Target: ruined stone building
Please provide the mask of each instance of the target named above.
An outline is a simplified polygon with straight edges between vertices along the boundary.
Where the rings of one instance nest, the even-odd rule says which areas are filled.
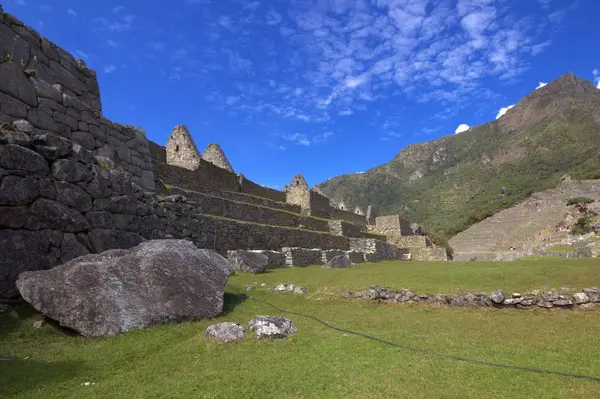
[[[446,258],[424,238],[413,238],[398,217],[375,218],[373,210],[351,212],[332,205],[328,198],[311,189],[300,174],[282,191],[271,189],[235,173],[219,145],[208,145],[203,158],[186,126],[176,126],[164,147],[150,141],[144,134],[102,117],[101,97],[95,72],[13,16],[3,13],[0,6],[0,44],[17,62],[3,62],[0,69],[0,299],[17,295],[14,283],[22,271],[50,268],[85,254],[132,247],[144,240],[163,238],[186,238],[199,247],[213,249],[221,253],[238,249],[263,251],[269,255],[271,267],[294,266],[303,259],[328,259],[335,253],[345,253],[353,262],[392,259]],[[320,257],[307,251],[322,250]],[[418,251],[407,244],[420,246]]]

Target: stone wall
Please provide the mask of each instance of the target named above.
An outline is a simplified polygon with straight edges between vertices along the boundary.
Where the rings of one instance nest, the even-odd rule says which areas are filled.
[[[256,205],[244,203],[207,195],[196,194],[193,199],[188,198],[186,202],[194,207],[194,212],[197,212],[208,215],[220,216],[233,219],[255,223],[296,228],[301,228],[315,231],[330,232],[327,221],[289,212]]]
[[[335,208],[332,205],[329,209],[329,218],[334,219],[339,219],[347,221],[353,223],[363,224],[363,225],[367,223],[367,220],[365,216],[360,215],[347,211]]]
[[[352,251],[346,251],[346,254],[351,262],[354,263],[361,263],[365,262],[365,254],[362,252],[355,251],[351,250]]]
[[[228,171],[234,173],[234,171],[231,165],[225,155],[219,144],[215,143],[210,143],[206,148],[203,155],[202,154],[202,159]]]
[[[261,186],[245,178],[241,175],[238,175],[202,159],[198,157],[196,169],[192,170],[176,165],[167,164],[166,148],[154,143],[150,144],[152,158],[154,165],[154,171],[156,179],[167,185],[199,192],[206,192],[207,189],[223,190],[233,192],[239,192],[260,197],[274,201],[282,202],[285,201],[285,193],[276,190]]]
[[[322,263],[322,254],[320,249],[311,249],[295,247],[285,247],[281,249],[285,257],[286,265],[289,267],[300,267],[304,266],[317,265]]]
[[[0,66],[0,77],[13,83],[8,86],[4,81],[3,92],[14,99],[19,99],[29,106],[35,108],[39,105],[33,90],[27,88],[23,74],[24,70],[32,71],[39,79],[56,88],[59,92],[77,100],[92,110],[101,112],[102,108],[99,88],[95,72],[87,68],[81,60],[77,60],[70,54],[42,36],[37,32],[24,24],[12,15],[4,13],[0,4],[0,45],[3,62]],[[13,101],[3,96],[0,100],[3,104],[8,100]],[[21,118],[25,118],[24,114],[19,116]]]
[[[440,247],[426,247],[422,248],[410,248],[410,260],[421,261],[447,261],[448,259],[446,248]]]
[[[373,255],[365,259],[369,261],[388,260],[392,260],[403,259],[408,254],[408,250],[399,248],[391,244],[376,239],[368,238],[350,238],[350,249],[362,253]]]
[[[268,269],[286,267],[285,256],[281,251],[263,250],[255,250],[252,252],[257,252],[266,255],[268,259],[267,266]]]
[[[426,236],[413,235],[415,236],[389,236],[387,241],[401,248],[424,248],[431,247],[434,245],[429,238]]]
[[[386,216],[380,216],[375,218],[375,225],[372,232],[374,232],[388,236],[394,235],[407,236],[413,235],[412,229],[409,222],[402,218],[398,215],[390,215]]]
[[[334,249],[335,250],[325,250],[321,251],[321,264],[325,264],[335,257],[341,255],[345,255],[347,251]]]
[[[341,220],[328,220],[329,232],[332,234],[341,235],[347,237],[357,238],[362,236],[362,225],[357,224],[348,222]]]
[[[43,136],[45,140],[60,141],[61,137],[71,140],[87,150],[103,165],[129,173],[135,183],[149,190],[154,190],[154,176],[148,139],[141,133],[112,122],[101,116],[100,96],[95,73],[76,61],[69,54],[18,21],[13,17],[0,11],[0,48],[6,49],[8,57],[0,65],[0,123],[17,124],[31,138]]]

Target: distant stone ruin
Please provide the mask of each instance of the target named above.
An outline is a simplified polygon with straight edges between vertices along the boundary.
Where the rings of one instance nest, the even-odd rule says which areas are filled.
[[[264,187],[234,172],[219,146],[209,144],[203,158],[186,126],[176,126],[164,147],[149,141],[143,133],[113,122],[101,116],[100,94],[95,72],[12,16],[4,13],[0,6],[0,47],[7,50],[10,58],[0,65],[0,272],[0,299],[16,296],[15,281],[23,271],[48,269],[83,255],[133,247],[146,240],[172,238],[192,241],[197,247],[225,254],[230,250],[259,250],[268,257],[268,267],[286,267],[308,262],[323,263],[343,254],[352,262],[394,259],[446,259],[445,252],[433,246],[426,237],[412,236],[398,216],[376,218],[370,205],[366,215],[358,208],[350,212],[332,204],[328,198],[311,189],[300,174],[282,191]]]
[[[201,156],[191,135],[186,126],[178,125],[173,130],[166,144],[166,159],[168,164],[182,167],[183,168],[191,170],[197,170],[200,164]]]
[[[202,157],[202,159],[230,172],[234,172],[232,167],[225,155],[219,144],[211,143],[206,148]]]

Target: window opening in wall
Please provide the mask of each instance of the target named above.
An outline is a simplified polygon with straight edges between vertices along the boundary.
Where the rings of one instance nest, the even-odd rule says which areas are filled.
[[[179,152],[179,145],[176,145],[175,152]]]

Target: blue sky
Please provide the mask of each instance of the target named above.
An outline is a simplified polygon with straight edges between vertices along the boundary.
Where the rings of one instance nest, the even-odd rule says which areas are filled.
[[[234,168],[256,182],[280,189],[297,173],[303,173],[311,186],[339,174],[360,172],[388,161],[405,146],[454,133],[459,125],[475,126],[495,119],[502,108],[510,106],[537,87],[569,71],[589,80],[600,79],[600,53],[599,0],[342,0],[76,0],[4,0],[4,8],[98,71],[105,116],[117,122],[142,125],[151,140],[164,145],[174,124],[187,124],[201,150],[210,142],[220,143]]]

